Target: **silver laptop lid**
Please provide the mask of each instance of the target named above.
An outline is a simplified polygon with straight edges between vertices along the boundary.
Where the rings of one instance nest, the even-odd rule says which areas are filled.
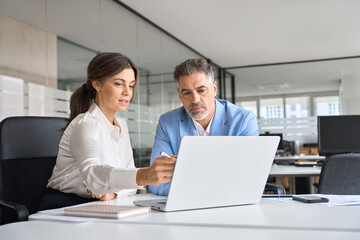
[[[171,185],[166,206],[166,211],[216,207],[258,203],[261,198],[271,167],[279,141],[279,136],[186,136],[182,138],[177,161]]]

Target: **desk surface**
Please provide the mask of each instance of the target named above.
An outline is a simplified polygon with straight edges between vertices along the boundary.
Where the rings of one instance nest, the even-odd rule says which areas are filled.
[[[103,239],[150,239],[163,240],[204,239],[208,240],[219,239],[271,239],[284,240],[325,239],[329,240],[342,239],[360,239],[360,232],[342,231],[304,230],[256,228],[210,227],[205,226],[165,225],[134,224],[118,223],[109,223],[93,222],[69,224],[70,223],[34,221],[22,222],[4,225],[0,227],[0,239],[13,240],[53,240],[76,239],[96,240]]]
[[[292,165],[281,165],[273,164],[269,175],[270,177],[285,176],[305,177],[315,176],[319,176],[321,172],[321,167],[313,166],[315,167],[299,167]]]
[[[360,206],[344,206],[330,207],[317,204],[309,204],[293,201],[284,203],[266,199],[262,199],[260,204],[240,206],[187,211],[171,212],[166,213],[154,211],[150,214],[119,220],[98,219],[94,218],[87,218],[86,221],[109,222],[139,224],[163,225],[212,227],[239,228],[254,228],[275,229],[298,230],[323,231],[345,231],[360,232]],[[158,197],[151,195],[137,195],[129,197],[113,200],[106,202],[98,202],[101,204],[108,204],[131,205],[133,200],[144,199],[152,199]],[[48,220],[52,217],[63,214],[63,209],[56,209],[54,210],[44,211],[30,216],[30,220]]]

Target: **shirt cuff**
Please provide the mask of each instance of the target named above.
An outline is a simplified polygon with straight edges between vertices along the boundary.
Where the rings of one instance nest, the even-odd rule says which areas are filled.
[[[137,173],[138,169],[136,168],[118,169],[116,168],[111,171],[109,182],[109,185],[118,189],[137,189],[141,187],[137,185],[136,178]]]

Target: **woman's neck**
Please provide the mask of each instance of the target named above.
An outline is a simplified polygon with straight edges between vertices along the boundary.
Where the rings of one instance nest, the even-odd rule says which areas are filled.
[[[117,124],[118,126],[115,116],[116,112],[111,111],[108,109],[107,109],[99,104],[100,103],[95,102],[96,104],[108,120],[111,124],[116,126]]]

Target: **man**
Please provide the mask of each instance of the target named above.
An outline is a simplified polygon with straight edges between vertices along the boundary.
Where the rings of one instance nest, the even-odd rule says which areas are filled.
[[[160,117],[156,132],[155,141],[152,151],[150,163],[160,156],[160,151],[177,156],[181,139],[184,136],[259,136],[256,118],[254,114],[231,103],[225,100],[220,100],[215,98],[217,90],[217,84],[214,80],[214,74],[211,65],[204,59],[189,59],[176,67],[174,73],[178,93],[183,106],[164,114]],[[168,195],[170,183],[166,183],[156,186],[149,186],[150,191],[159,195]]]

